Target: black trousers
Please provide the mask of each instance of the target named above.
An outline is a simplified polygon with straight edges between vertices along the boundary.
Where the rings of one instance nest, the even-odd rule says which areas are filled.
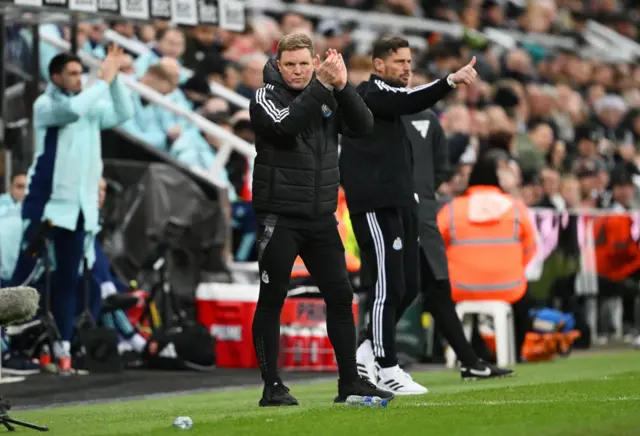
[[[356,214],[351,216],[352,227],[360,249],[362,265],[362,279],[364,286],[373,288],[373,297],[367,300],[371,302],[370,311],[370,321],[366,336],[372,342],[375,358],[382,368],[397,366],[396,347],[396,323],[417,296],[419,286],[418,267],[418,255],[419,249],[417,212],[413,207],[407,208],[384,208],[363,214]]]
[[[424,296],[424,305],[423,309],[431,314],[438,329],[442,334],[453,349],[463,366],[469,366],[473,365],[478,361],[478,357],[475,352],[470,342],[466,339],[461,321],[458,318],[454,303],[451,296],[450,280],[437,280],[434,274],[423,250],[421,248],[420,253],[420,275],[421,291]]]
[[[297,256],[301,256],[307,269],[315,281],[326,303],[328,334],[336,355],[341,383],[350,383],[358,377],[355,359],[356,343],[356,331],[352,309],[353,294],[347,272],[344,247],[340,238],[335,219],[324,220],[294,227],[278,225],[277,218],[269,216],[259,228],[258,236],[259,266],[261,277],[259,298],[252,326],[253,339],[263,379],[267,383],[279,382],[278,365],[280,334],[280,315],[286,297],[293,265]]]

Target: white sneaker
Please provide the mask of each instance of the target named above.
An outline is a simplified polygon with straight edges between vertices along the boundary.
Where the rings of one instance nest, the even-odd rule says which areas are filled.
[[[377,384],[379,388],[393,393],[397,395],[420,395],[425,394],[429,391],[427,388],[413,381],[412,377],[397,365],[390,368],[381,368],[378,373],[379,380]]]
[[[375,362],[375,358],[370,340],[366,340],[357,348],[356,358],[358,373],[361,377],[368,379],[371,383],[376,384],[378,380],[377,373],[377,368]]]

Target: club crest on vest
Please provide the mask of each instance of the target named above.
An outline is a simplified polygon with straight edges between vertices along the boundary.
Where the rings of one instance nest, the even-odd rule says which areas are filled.
[[[263,271],[261,277],[263,283],[268,284],[269,282],[269,277],[267,272],[265,271]]]
[[[402,241],[400,237],[399,237],[395,239],[392,246],[394,250],[398,251],[402,249],[403,246]]]
[[[330,108],[325,104],[324,103],[321,107],[322,112],[324,117],[327,118],[330,116],[331,116],[332,112]]]

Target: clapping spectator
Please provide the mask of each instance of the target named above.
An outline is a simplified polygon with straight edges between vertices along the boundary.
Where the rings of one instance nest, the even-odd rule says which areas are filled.
[[[167,133],[163,128],[161,120],[156,106],[136,93],[132,93],[132,97],[134,104],[134,117],[122,125],[122,129],[141,140],[161,150],[168,150],[169,146]],[[160,65],[156,64],[148,68],[143,76],[140,80],[141,83],[164,95],[171,93],[175,88],[172,76]]]
[[[240,83],[236,88],[236,92],[245,97],[251,99],[255,93],[256,90],[263,86],[263,69],[269,58],[263,53],[256,52],[251,54],[245,55],[238,61],[241,68],[241,76]]]
[[[183,31],[177,28],[169,28],[158,33],[157,38],[157,44],[147,52],[140,55],[135,62],[135,67],[137,75],[141,78],[150,66],[156,64],[164,57],[168,57],[180,61],[185,49],[185,37]],[[180,72],[180,83],[187,79],[187,72]]]

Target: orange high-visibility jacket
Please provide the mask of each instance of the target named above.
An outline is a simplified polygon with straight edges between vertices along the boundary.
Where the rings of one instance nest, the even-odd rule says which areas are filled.
[[[627,215],[611,215],[613,216],[600,217],[596,218],[594,222],[595,255],[598,275],[613,281],[619,281],[627,279],[635,272],[640,269],[640,248],[637,241],[634,240],[631,234],[631,230],[633,225],[633,218]]]
[[[335,214],[338,224],[338,230],[343,244],[346,244],[349,237],[349,231],[344,218],[348,212],[345,195],[342,187],[339,187],[338,204]],[[310,275],[306,268],[302,259],[298,256],[295,260],[291,275],[292,278],[301,277],[307,277]],[[356,272],[360,270],[360,260],[353,254],[345,250],[345,256],[348,272]]]
[[[475,186],[468,189],[464,196],[455,198],[440,211],[437,218],[439,228],[445,242],[452,292],[452,297],[455,302],[470,300],[500,300],[511,303],[521,300],[526,291],[525,267],[536,252],[535,233],[524,204],[494,186]]]

